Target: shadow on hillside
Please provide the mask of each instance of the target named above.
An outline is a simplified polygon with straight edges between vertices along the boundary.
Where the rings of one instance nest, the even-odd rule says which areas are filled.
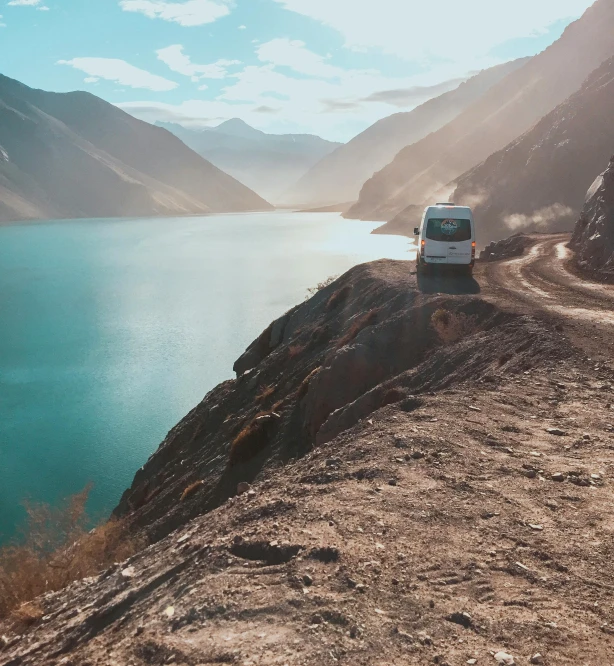
[[[464,275],[450,269],[440,268],[426,275],[422,274],[417,274],[417,284],[420,291],[427,294],[431,294],[440,293],[453,295],[470,294],[478,294],[482,291],[479,284],[472,276]]]

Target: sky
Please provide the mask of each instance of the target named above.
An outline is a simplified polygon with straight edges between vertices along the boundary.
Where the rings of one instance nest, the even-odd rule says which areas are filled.
[[[213,126],[235,116],[264,131],[314,133],[331,140],[346,141],[377,120],[400,111],[408,111],[429,98],[453,88],[473,73],[512,59],[538,53],[555,41],[571,21],[577,19],[594,0],[313,0],[0,0],[0,73],[37,88],[60,92],[86,90],[147,121],[179,122],[189,127]]]

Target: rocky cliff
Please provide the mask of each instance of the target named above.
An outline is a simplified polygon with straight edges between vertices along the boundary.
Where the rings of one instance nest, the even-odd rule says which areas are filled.
[[[614,158],[613,156],[606,171],[599,176],[588,191],[585,205],[575,229],[570,245],[576,252],[576,260],[579,268],[609,282],[614,281]]]
[[[373,176],[363,187],[357,204],[347,213],[347,217],[389,220],[408,206],[420,204],[436,195],[438,201],[448,200],[454,180],[524,133],[545,115],[579,89],[588,75],[614,54],[614,4],[609,0],[597,0],[580,19],[569,26],[559,40],[492,88],[459,116],[444,127],[401,151],[392,163]]]
[[[237,378],[217,387],[170,434],[140,472],[118,508],[154,543],[132,558],[34,602],[29,609],[0,625],[1,666],[69,666],[242,664],[246,666],[398,663],[427,664],[500,663],[607,663],[612,651],[614,576],[608,539],[614,514],[611,499],[611,458],[604,420],[613,373],[603,363],[594,368],[548,321],[504,312],[476,296],[429,295],[418,290],[408,262],[379,262],[357,267],[272,324],[236,363]]]
[[[501,238],[516,230],[552,232],[571,230],[582,210],[586,192],[594,177],[608,160],[614,149],[614,128],[611,119],[614,114],[614,58],[610,58],[590,75],[580,90],[546,116],[532,129],[459,179],[453,198],[459,204],[466,202],[473,205],[476,217],[481,223],[481,237],[484,241]]]
[[[253,192],[196,154],[170,133],[136,119],[93,95],[82,92],[59,94],[32,89],[16,81],[0,75],[0,222],[12,220],[89,217],[153,216],[272,209],[269,204]]]

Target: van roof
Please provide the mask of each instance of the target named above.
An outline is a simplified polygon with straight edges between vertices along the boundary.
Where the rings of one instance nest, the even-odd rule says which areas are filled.
[[[463,210],[471,212],[471,208],[467,206],[462,206],[456,205],[452,203],[437,203],[439,204],[429,206],[425,209],[427,210],[443,208],[451,208]]]

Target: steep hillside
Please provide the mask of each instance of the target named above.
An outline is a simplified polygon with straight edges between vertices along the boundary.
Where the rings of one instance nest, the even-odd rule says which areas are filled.
[[[0,75],[0,221],[31,219],[166,215],[270,209],[270,205],[256,194],[200,157],[167,131],[137,120],[117,108],[90,94],[82,92],[59,94],[33,89]]]
[[[583,207],[587,189],[614,151],[614,58],[610,58],[592,73],[581,89],[544,118],[531,130],[460,178],[453,199],[460,204],[465,202],[473,205],[477,219],[482,221],[481,241],[492,240],[504,237],[512,230],[562,231],[572,229]]]
[[[577,265],[583,270],[587,271],[604,280],[614,283],[614,158],[613,156],[606,171],[597,178],[587,193],[586,204],[576,225],[570,245],[576,252]]]
[[[379,121],[320,161],[284,195],[284,201],[309,205],[323,205],[356,200],[365,181],[390,162],[402,148],[417,141],[451,121],[500,80],[523,65],[529,59],[520,59],[481,72],[455,89],[428,101],[409,112],[398,113]]]
[[[607,424],[614,373],[606,360],[590,362],[552,321],[502,311],[478,297],[421,294],[406,262],[383,261],[357,267],[271,325],[236,364],[237,379],[220,385],[178,425],[140,471],[118,510],[148,533],[153,543],[137,555],[55,593],[46,594],[0,623],[0,663],[8,666],[73,665],[78,666],[240,664],[246,666],[340,664],[363,666],[379,664],[608,664],[612,653],[614,572],[611,567],[612,475],[611,424]]]
[[[580,19],[569,26],[559,40],[492,88],[457,118],[441,129],[400,152],[393,162],[364,184],[358,203],[348,212],[347,217],[389,220],[409,205],[422,203],[459,176],[514,140],[581,87],[586,77],[614,53],[614,4],[609,0],[598,0]]]
[[[313,135],[292,134],[282,135],[268,134],[251,127],[239,119],[231,119],[212,129],[193,130],[174,123],[157,123],[173,133],[199,154],[255,191],[268,200],[279,203],[284,192],[321,159],[341,145]]]

